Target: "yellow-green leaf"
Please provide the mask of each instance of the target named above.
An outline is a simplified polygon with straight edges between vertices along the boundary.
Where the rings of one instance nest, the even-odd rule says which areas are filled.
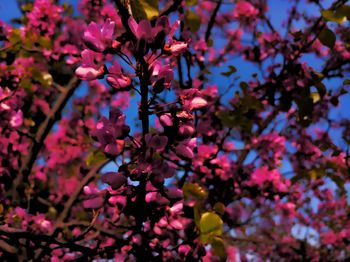
[[[185,0],[186,5],[189,6],[193,6],[197,4],[198,0]]]
[[[227,255],[225,245],[223,239],[219,237],[215,237],[211,240],[211,244],[215,254],[220,257],[221,262],[222,261],[226,261]]]
[[[191,197],[195,199],[200,201],[204,200],[207,196],[207,193],[205,189],[199,185],[195,183],[185,183],[182,189],[185,198],[189,198]]]
[[[217,202],[214,206],[213,208],[214,210],[215,211],[219,214],[223,215],[225,211],[225,205],[223,203],[219,202]]]
[[[106,158],[104,154],[100,151],[94,151],[90,153],[87,158],[86,161],[87,166],[91,166],[100,162],[104,161]]]
[[[321,12],[322,16],[325,20],[338,23],[339,24],[340,24],[344,23],[347,19],[347,17],[341,12],[334,12],[331,10],[324,10],[322,11]]]
[[[201,208],[199,204],[195,204],[193,208],[194,210],[193,209],[194,213],[194,221],[198,229],[200,225],[201,212]]]
[[[147,19],[150,20],[155,17],[159,16],[158,5],[159,4],[158,0],[131,0],[130,3],[131,8],[133,17],[137,20]]]
[[[14,29],[13,29],[9,38],[9,40],[11,44],[15,44],[21,41],[21,34],[20,29],[16,28]]]
[[[22,11],[26,12],[30,12],[33,8],[33,4],[31,3],[26,3],[28,4],[23,4],[21,7]]]
[[[185,17],[185,24],[191,31],[192,32],[197,32],[199,29],[201,24],[201,20],[199,16],[195,13],[191,11],[187,11]]]
[[[339,7],[336,11],[336,12],[338,15],[339,16],[343,16],[347,18],[347,20],[350,20],[350,5],[343,5]]]
[[[223,222],[222,220],[216,213],[212,212],[207,212],[203,214],[202,214],[199,225],[200,235],[201,241],[204,243],[208,243],[212,237],[218,236],[222,235],[223,229]]]
[[[310,95],[313,101],[313,103],[316,103],[320,101],[321,99],[321,97],[319,93],[317,92],[311,92]]]
[[[47,49],[51,49],[52,47],[52,42],[50,38],[48,37],[40,37],[38,40],[38,44],[43,47]]]

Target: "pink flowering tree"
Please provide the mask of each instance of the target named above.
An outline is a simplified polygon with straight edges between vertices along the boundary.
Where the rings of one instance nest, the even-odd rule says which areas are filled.
[[[0,261],[88,261],[103,259],[123,261],[347,261],[350,257],[350,207],[347,195],[350,179],[350,127],[347,90],[349,83],[350,42],[349,33],[350,7],[345,0],[322,1],[318,0],[267,1],[263,0],[130,0],[80,0],[76,10],[61,0],[18,1],[23,15],[9,24],[0,22]],[[287,2],[281,23],[271,18],[276,9],[275,2]]]

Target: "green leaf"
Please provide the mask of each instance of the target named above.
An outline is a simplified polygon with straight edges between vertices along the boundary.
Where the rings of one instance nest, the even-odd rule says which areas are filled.
[[[9,40],[11,44],[15,44],[21,41],[21,36],[20,29],[16,28],[14,29],[12,29],[11,36],[10,34]]]
[[[348,79],[347,79],[343,81],[343,85],[350,85],[350,80]]]
[[[237,70],[234,66],[230,65],[229,66],[229,70],[225,72],[222,72],[221,75],[228,77],[232,75],[233,73],[237,72]]]
[[[69,3],[64,2],[66,3],[63,3],[63,7],[64,9],[67,14],[67,16],[72,16],[74,11],[74,10],[73,6],[68,4]]]
[[[322,73],[315,71],[311,71],[311,76],[313,80],[318,82],[319,81],[323,80],[324,79],[324,75]]]
[[[201,24],[201,20],[199,16],[195,13],[191,11],[187,11],[185,15],[185,25],[188,26],[192,33],[193,32],[197,32],[199,29]]]
[[[223,203],[219,202],[217,202],[214,206],[213,208],[218,214],[223,215],[225,211],[225,205]]]
[[[341,12],[334,12],[331,10],[322,10],[321,13],[323,18],[328,21],[335,22],[339,24],[340,24],[344,23],[347,19],[347,17]]]
[[[249,87],[249,86],[246,82],[242,81],[241,81],[239,85],[240,87],[243,91],[244,92],[246,92]]]
[[[88,165],[89,167],[105,160],[106,160],[106,158],[105,156],[101,151],[97,150],[98,151],[94,151],[89,154],[86,160],[87,167]]]
[[[27,92],[31,92],[32,90],[32,83],[30,79],[26,77],[25,77],[23,78],[22,78],[19,84],[19,87],[26,90]]]
[[[51,86],[53,81],[51,74],[42,71],[35,67],[30,67],[29,70],[32,76],[32,80],[33,80],[41,84],[43,86],[41,87],[46,87],[46,88]]]
[[[245,107],[241,107],[239,112],[235,114],[234,112],[226,111],[221,111],[216,113],[216,115],[221,121],[223,125],[228,127],[231,128],[237,127],[237,126],[241,128],[246,132],[250,133],[252,128],[252,120],[242,115],[243,113],[248,111],[247,106],[243,106]],[[254,108],[254,107],[255,106],[251,107]]]
[[[348,91],[343,88],[341,88],[340,93],[340,95],[344,95],[348,93]]]
[[[29,3],[21,5],[21,10],[24,12],[30,12],[33,8],[33,4],[32,3]]]
[[[332,97],[330,100],[331,104],[334,106],[338,106],[339,102],[339,98],[337,97]]]
[[[324,27],[323,29],[318,36],[318,38],[322,44],[330,48],[331,49],[333,48],[336,41],[336,37],[334,33],[327,27]]]
[[[39,45],[47,49],[51,49],[52,47],[52,42],[50,38],[46,37],[40,37],[37,42],[38,42]]]
[[[340,191],[344,193],[345,191],[344,184],[345,186],[345,181],[335,173],[329,173],[328,176],[338,187]]]
[[[199,185],[195,183],[185,183],[182,189],[185,198],[189,198],[191,197],[195,199],[200,201],[204,200],[207,196],[207,193],[205,189]]]
[[[316,87],[319,94],[322,99],[327,92],[327,89],[325,85],[321,82],[319,82],[315,84],[315,88]]]
[[[264,106],[263,105],[259,99],[253,96],[246,96],[242,98],[241,103],[241,112],[244,113],[248,112],[250,110],[248,109],[263,110]],[[243,83],[245,82],[240,82]]]
[[[301,96],[299,99],[295,100],[298,106],[298,122],[304,127],[308,127],[311,122],[311,117],[313,113],[314,105],[314,100],[311,96],[311,93]]]
[[[336,11],[337,15],[339,16],[343,16],[347,18],[347,20],[350,20],[350,5],[343,5],[339,7]]]
[[[221,262],[222,261],[226,261],[227,255],[225,245],[223,239],[219,237],[215,237],[211,240],[211,244],[215,254],[220,257]]]
[[[236,124],[235,117],[228,111],[218,111],[220,112],[216,112],[216,116],[221,120],[222,124],[228,127],[232,128],[236,126]]]
[[[203,243],[208,243],[212,237],[218,236],[222,235],[223,229],[223,222],[221,218],[216,214],[213,212],[207,212],[203,214],[202,214],[199,225],[200,234],[200,238]]]
[[[153,18],[158,16],[159,14],[158,6],[159,2],[158,0],[130,0],[130,4],[132,12],[133,17],[138,21],[145,19],[151,20]]]
[[[201,211],[201,209],[200,204],[195,204],[193,208],[194,210],[193,209],[194,213],[194,221],[198,229],[200,225]]]
[[[185,0],[186,5],[190,7],[193,6],[197,4],[198,0]]]
[[[310,95],[313,101],[313,103],[316,103],[320,101],[321,99],[321,97],[319,93],[317,92],[313,92],[311,93],[310,94]]]

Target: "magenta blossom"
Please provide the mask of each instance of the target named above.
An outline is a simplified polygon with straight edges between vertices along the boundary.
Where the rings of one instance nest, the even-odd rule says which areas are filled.
[[[80,79],[90,81],[95,79],[99,77],[104,74],[104,65],[99,64],[101,63],[96,63],[99,59],[100,58],[99,54],[87,49],[84,49],[82,53],[82,65],[77,68],[75,72],[75,73]]]
[[[167,44],[165,45],[164,50],[171,53],[172,55],[177,56],[185,52],[188,48],[188,44],[183,42],[176,41],[172,41],[172,43],[171,44]]]
[[[118,89],[122,89],[130,86],[131,84],[131,78],[124,74],[120,65],[117,61],[115,61],[112,66],[108,68],[108,71],[109,73],[106,79],[107,82],[114,88]]]
[[[151,43],[155,40],[154,39],[158,33],[162,30],[162,29],[163,28],[158,26],[153,28],[149,20],[141,20],[138,24],[133,17],[130,17],[128,21],[129,26],[131,30],[137,39],[138,40],[144,39],[146,42]]]
[[[107,20],[103,25],[101,28],[95,22],[91,22],[87,28],[84,33],[83,39],[85,44],[92,50],[96,52],[103,52],[104,50],[112,45],[113,37],[114,37],[115,23],[111,19],[107,19]]]
[[[250,3],[246,1],[239,1],[236,5],[235,10],[234,8],[233,16],[234,18],[247,17],[254,17],[259,14],[259,11]]]
[[[112,188],[114,190],[115,190],[119,188],[124,184],[126,183],[127,179],[126,175],[122,172],[117,172],[119,173],[113,172],[108,172],[102,176],[102,181],[105,183],[109,184]]]
[[[119,110],[115,109],[111,109],[110,114],[110,119],[102,117],[97,124],[94,134],[97,138],[100,143],[103,150],[106,154],[114,156],[119,155],[123,151],[125,143],[123,139],[129,132],[130,128],[124,124],[125,117]]]
[[[150,148],[151,148],[157,151],[161,151],[165,149],[166,145],[167,145],[168,139],[166,136],[162,136],[156,135],[152,136],[151,134],[147,134],[145,138],[146,142]]]

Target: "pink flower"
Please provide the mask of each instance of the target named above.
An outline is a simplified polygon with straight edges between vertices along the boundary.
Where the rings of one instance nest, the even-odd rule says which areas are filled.
[[[166,190],[166,194],[168,198],[173,199],[182,199],[183,197],[183,192],[179,189],[173,188],[169,188]],[[175,205],[173,208],[175,209],[173,210],[178,210],[174,208],[178,207]],[[180,209],[182,210],[182,205]]]
[[[125,184],[127,180],[127,178],[123,172],[117,172],[119,173],[113,172],[108,172],[102,176],[102,181],[105,183],[109,184],[112,188],[114,190],[118,189],[119,188]]]
[[[189,252],[191,251],[191,247],[188,245],[180,245],[178,249],[179,255],[183,257],[186,257]]]
[[[87,28],[84,33],[83,39],[85,44],[92,50],[96,52],[103,52],[107,47],[111,46],[113,39],[114,35],[115,23],[111,19],[107,19],[101,29],[95,22],[91,22]]]
[[[161,136],[157,135],[152,136],[151,134],[147,134],[145,138],[146,140],[147,145],[152,148],[156,150],[157,151],[162,151],[166,147],[168,140],[169,139],[165,136]]]
[[[89,195],[94,195],[99,193],[100,192],[96,187],[90,186],[84,186],[83,190],[84,192],[84,194]]]
[[[190,109],[199,109],[203,107],[207,106],[207,104],[208,104],[206,100],[200,97],[195,97],[195,99],[194,97],[190,103]]]
[[[153,173],[161,176],[165,178],[169,178],[173,176],[175,172],[174,168],[169,164],[165,161],[164,161],[157,160],[152,163]]]
[[[172,55],[177,56],[181,54],[187,50],[188,46],[188,44],[183,42],[175,41],[174,41],[170,44],[165,45],[164,50],[171,53]]]
[[[178,134],[178,135],[182,137],[183,138],[188,138],[192,137],[192,136],[195,132],[195,130],[194,126],[193,126],[189,124],[186,124],[182,123],[179,125]]]
[[[118,89],[122,89],[130,86],[131,84],[131,78],[125,75],[122,71],[122,69],[120,65],[116,60],[111,67],[108,70],[109,73],[106,79],[107,82],[114,88]]]
[[[259,14],[259,11],[250,3],[246,1],[239,1],[236,5],[235,10],[234,8],[233,16],[234,18],[245,17],[253,17]]]
[[[277,191],[282,192],[286,192],[290,183],[289,179],[288,181],[283,181],[281,176],[278,171],[279,170],[273,169],[274,170],[269,170],[267,166],[262,166],[254,171],[251,176],[249,181],[247,183],[248,186],[257,186],[261,188],[264,188],[266,183],[272,183],[272,184]]]
[[[151,43],[155,40],[154,39],[158,33],[162,30],[162,28],[158,26],[154,28],[152,28],[150,21],[146,20],[140,20],[139,25],[131,15],[128,21],[128,23],[131,30],[137,39],[138,40],[144,39],[146,42]]]
[[[111,108],[110,113],[110,119],[102,117],[97,124],[93,135],[95,136],[100,143],[104,153],[114,156],[119,155],[123,151],[125,143],[123,139],[129,133],[130,129],[125,123],[125,116],[121,112],[121,111],[117,109]]]
[[[321,237],[321,242],[326,245],[330,245],[335,244],[335,243],[337,240],[337,236],[333,231],[329,231],[325,233],[322,233],[320,237]]]
[[[75,73],[80,79],[90,81],[95,79],[99,77],[104,74],[104,65],[99,64],[94,61],[99,60],[99,54],[87,49],[86,49],[82,51],[82,65],[77,68],[75,72]]]
[[[167,206],[170,202],[169,200],[164,197],[158,192],[150,192],[146,194],[145,199],[147,203],[154,202],[158,204],[160,206]]]
[[[153,75],[155,75],[159,78],[158,79],[157,81],[153,83],[153,88],[156,92],[160,93],[165,88],[169,88],[172,82],[174,77],[173,75],[173,71],[170,67],[169,65],[163,66],[159,66],[156,66],[153,71]],[[160,67],[159,69],[158,71],[158,67]]]
[[[160,122],[163,126],[167,126],[168,127],[173,126],[173,122],[171,116],[171,114],[167,113],[164,114],[159,117]]]
[[[50,221],[45,219],[44,215],[39,215],[35,217],[34,216],[34,220],[37,226],[38,225],[42,230],[47,231],[51,231],[53,227],[51,226],[53,226],[51,222]]]
[[[193,152],[191,148],[185,145],[181,144],[179,144],[179,145],[175,147],[175,151],[176,155],[182,158],[191,159],[195,156],[194,155]]]
[[[62,14],[64,10],[62,7],[54,4],[54,1],[48,0],[38,0],[34,1],[32,10],[27,14],[28,21],[28,25],[27,25],[29,32],[34,33],[43,34],[50,37],[54,35],[58,27],[57,25],[62,19]]]
[[[84,201],[83,204],[84,208],[89,209],[96,209],[100,208],[103,204],[104,200],[102,197],[94,197],[96,198],[89,199]]]
[[[23,114],[21,110],[18,110],[18,111],[14,113],[10,120],[10,125],[15,128],[20,126],[21,124],[22,126],[23,120]]]

